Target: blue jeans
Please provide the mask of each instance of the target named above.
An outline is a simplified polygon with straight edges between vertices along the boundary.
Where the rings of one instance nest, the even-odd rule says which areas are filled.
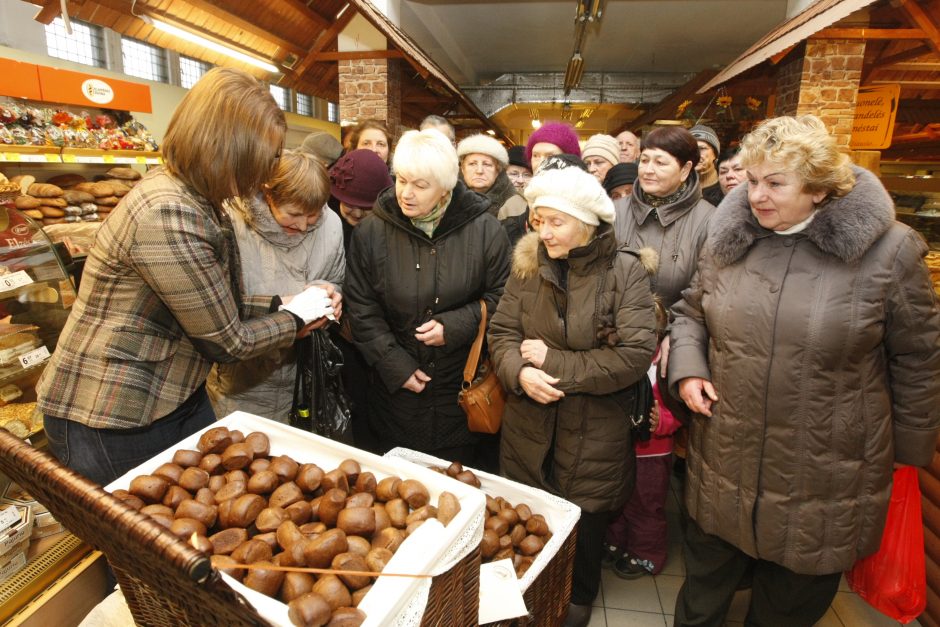
[[[203,384],[182,405],[169,414],[144,427],[125,429],[106,429],[92,428],[70,420],[48,415],[44,416],[44,427],[51,453],[62,463],[102,486],[106,485],[135,467],[167,449],[192,434],[215,422],[216,417]]]

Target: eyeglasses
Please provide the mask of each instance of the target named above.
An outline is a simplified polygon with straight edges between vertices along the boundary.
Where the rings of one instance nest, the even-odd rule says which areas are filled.
[[[507,172],[507,174],[510,179],[526,180],[531,180],[533,177],[533,175],[527,172]]]

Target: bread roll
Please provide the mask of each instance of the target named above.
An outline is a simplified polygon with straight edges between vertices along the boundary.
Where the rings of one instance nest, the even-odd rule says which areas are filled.
[[[36,209],[27,209],[23,210],[23,214],[29,216],[29,217],[37,220],[41,220],[45,217],[40,210]]]
[[[92,183],[84,182],[86,183],[81,183],[75,186],[76,189],[90,193],[97,198],[114,196],[114,189],[109,185],[105,183]]]
[[[39,199],[41,204],[45,206],[60,208],[64,208],[69,204],[64,198],[60,197],[45,197]]]
[[[83,203],[92,203],[95,201],[95,197],[90,193],[78,190],[68,189],[63,192],[62,198],[72,205],[80,205]]]
[[[77,173],[67,173],[52,177],[46,181],[49,184],[57,185],[62,188],[72,187],[87,180],[85,177]]]
[[[97,197],[95,201],[99,207],[104,206],[116,206],[120,200],[117,196],[111,195],[113,196],[101,197]]]
[[[38,208],[42,204],[40,199],[27,195],[20,195],[15,198],[14,202],[16,208],[21,210],[34,209]]]
[[[66,216],[66,212],[64,210],[57,207],[43,205],[38,208],[42,213],[44,217],[51,218],[63,218]]]
[[[115,167],[110,169],[107,173],[110,177],[119,179],[134,180],[139,180],[142,176],[139,171],[126,167]]]
[[[28,191],[29,195],[41,198],[53,198],[60,197],[64,191],[56,185],[41,183],[34,183],[29,186]]]

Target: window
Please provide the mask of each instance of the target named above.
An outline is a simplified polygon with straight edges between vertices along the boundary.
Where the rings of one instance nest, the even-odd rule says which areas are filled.
[[[56,18],[53,22],[45,26],[46,41],[48,54],[54,57],[98,67],[105,67],[105,58],[102,32],[100,27],[80,22],[76,20],[71,20],[72,34],[68,35],[62,18]]]
[[[285,111],[289,111],[288,100],[288,89],[274,85],[269,86],[270,91],[276,102],[279,108]]]
[[[134,39],[122,38],[121,42],[124,73],[141,78],[161,82],[168,82],[168,72],[165,50]]]
[[[330,122],[337,123],[339,118],[339,114],[338,107],[337,103],[332,102],[328,102],[327,113],[327,120]]]
[[[180,83],[182,87],[189,89],[207,72],[211,69],[211,64],[181,55],[179,59],[180,67]]]
[[[296,93],[296,113],[306,116],[312,116],[312,97],[306,94]]]

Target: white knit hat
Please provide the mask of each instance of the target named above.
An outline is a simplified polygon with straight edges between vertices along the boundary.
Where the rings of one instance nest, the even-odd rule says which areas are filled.
[[[496,160],[504,170],[509,165],[509,158],[507,150],[500,142],[486,134],[477,134],[468,137],[460,141],[457,147],[457,156],[460,159],[469,154],[481,154],[489,156]]]
[[[597,156],[606,160],[615,166],[619,161],[619,144],[615,138],[611,136],[603,134],[595,134],[589,138],[582,150],[581,155],[582,160],[586,160],[589,156]]]
[[[595,177],[579,168],[571,167],[563,169],[541,170],[531,180],[525,190],[525,197],[530,207],[545,207],[557,210],[572,216],[587,224],[596,226],[602,221],[613,224],[615,217],[615,212],[613,203]]]

